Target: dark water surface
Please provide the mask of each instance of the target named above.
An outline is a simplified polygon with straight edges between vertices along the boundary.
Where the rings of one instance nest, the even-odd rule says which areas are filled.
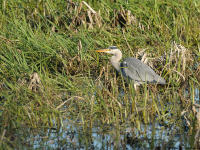
[[[29,149],[31,148],[34,149],[91,149],[97,150],[104,149],[110,149],[108,150],[117,149],[131,150],[134,149],[190,149],[192,144],[194,141],[191,136],[195,136],[196,135],[187,135],[188,129],[187,123],[184,124],[184,120],[182,125],[178,126],[171,124],[169,126],[167,122],[159,123],[162,121],[156,119],[150,123],[146,124],[140,123],[140,127],[136,129],[134,125],[127,124],[126,127],[116,127],[115,125],[97,124],[93,124],[92,129],[88,128],[88,125],[76,124],[72,123],[67,119],[63,121],[63,126],[58,129],[53,128],[51,129],[40,129],[32,131],[30,129],[28,132],[29,134],[24,138],[25,140],[23,146]],[[195,93],[195,103],[199,104],[199,88],[196,88]],[[186,95],[189,92],[185,91]],[[24,133],[24,131],[21,132]]]

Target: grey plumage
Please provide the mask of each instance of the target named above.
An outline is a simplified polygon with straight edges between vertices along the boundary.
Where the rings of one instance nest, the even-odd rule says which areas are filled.
[[[134,83],[139,84],[141,84],[147,81],[147,83],[154,84],[166,84],[165,80],[157,74],[148,66],[144,63],[137,59],[133,57],[128,57],[124,59],[122,63],[120,63],[120,70],[123,76],[128,78],[134,80]],[[127,63],[130,62],[132,63]]]

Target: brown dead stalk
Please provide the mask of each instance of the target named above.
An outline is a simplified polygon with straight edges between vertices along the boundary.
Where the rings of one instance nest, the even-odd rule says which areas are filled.
[[[78,8],[77,15],[78,16],[74,16],[74,19],[73,17],[72,22],[76,27],[82,24],[87,28],[89,29],[93,29],[93,26],[96,25],[99,27],[103,26],[102,25],[102,23],[101,19],[100,14],[99,14],[90,6],[84,1],[82,1],[79,6]],[[82,12],[83,15],[80,15],[81,9],[82,11],[83,4],[90,10],[85,11],[87,12]],[[86,17],[88,17],[88,22],[86,18]],[[73,25],[69,26],[72,27],[72,26]]]

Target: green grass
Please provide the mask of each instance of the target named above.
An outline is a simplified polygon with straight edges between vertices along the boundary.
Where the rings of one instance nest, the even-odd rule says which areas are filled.
[[[110,125],[115,127],[117,132],[121,132],[125,129],[131,126],[139,132],[142,124],[146,125],[155,121],[167,127],[176,126],[178,131],[184,135],[184,143],[190,147],[194,147],[194,136],[199,126],[196,115],[192,109],[193,103],[198,103],[195,99],[196,89],[199,85],[198,70],[196,66],[199,66],[198,61],[199,52],[200,30],[199,9],[200,3],[196,0],[159,0],[161,1],[153,0],[148,1],[142,0],[128,1],[117,0],[117,2],[104,0],[98,1],[89,0],[85,1],[96,11],[100,11],[101,27],[96,23],[92,24],[93,28],[88,28],[89,24],[87,10],[90,10],[83,4],[80,14],[71,4],[67,10],[67,2],[47,0],[41,1],[11,1],[3,0],[0,4],[0,96],[0,131],[1,139],[0,146],[4,149],[21,148],[24,146],[22,141],[28,140],[26,136],[22,139],[16,136],[11,137],[20,133],[20,129],[24,128],[34,130],[48,128],[55,128],[59,130],[63,125],[63,121],[67,119],[76,125],[82,127],[84,133],[87,133],[88,127],[91,129],[98,124],[103,130],[105,125]],[[95,53],[94,50],[111,46],[116,45],[123,51],[123,58],[136,56],[137,52],[145,48],[150,61],[154,64],[156,72],[164,77],[168,84],[163,87],[152,85],[150,89],[147,85],[144,85],[136,92],[133,87],[124,81],[120,74],[116,76],[116,72],[109,62],[109,55],[103,55]],[[122,8],[125,10],[130,10],[136,20],[127,26],[119,21],[115,25],[117,13],[122,13]],[[171,51],[173,41],[182,45],[188,49],[184,57],[175,52],[173,60],[169,55]],[[35,72],[39,75],[40,81],[35,92],[29,88],[30,82],[30,75]],[[184,115],[190,123],[189,130],[186,135],[181,124],[185,121],[181,115],[182,111],[188,111]],[[72,22],[77,16],[80,20],[86,22],[86,25],[76,23]],[[157,62],[152,58],[158,58],[162,55],[167,58],[163,61]],[[187,84],[189,84],[188,94],[184,91]],[[89,145],[85,134],[85,144]],[[82,48],[77,47],[81,41]],[[113,136],[118,133],[110,131]],[[186,138],[190,138],[188,144]],[[186,63],[183,62],[185,56]],[[76,2],[80,4],[81,0]],[[6,130],[5,135],[2,133]]]

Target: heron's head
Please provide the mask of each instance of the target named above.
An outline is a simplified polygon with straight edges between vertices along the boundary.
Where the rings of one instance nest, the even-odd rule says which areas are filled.
[[[110,47],[106,49],[97,50],[94,52],[103,52],[111,54],[113,54],[115,55],[110,58],[111,64],[113,62],[117,62],[122,58],[122,54],[120,50],[118,50],[120,49],[115,46],[110,46]]]
[[[106,49],[96,50],[94,51],[97,52],[103,52],[111,54],[118,54],[116,53],[120,51],[118,47],[114,46],[110,46],[110,47]]]

